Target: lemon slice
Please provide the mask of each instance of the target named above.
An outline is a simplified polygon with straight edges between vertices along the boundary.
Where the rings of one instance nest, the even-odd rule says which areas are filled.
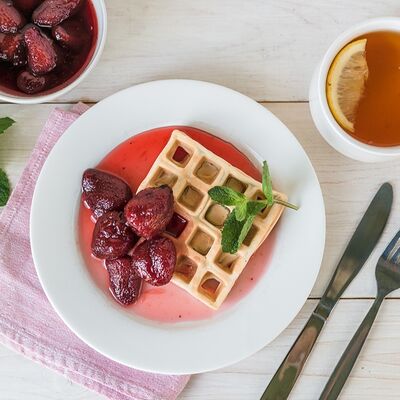
[[[354,124],[357,107],[363,95],[368,77],[368,67],[366,57],[366,47],[367,39],[360,39],[346,45],[336,56],[329,70],[327,78],[327,88],[326,86],[328,104],[333,115],[337,122],[345,129],[354,133]]]

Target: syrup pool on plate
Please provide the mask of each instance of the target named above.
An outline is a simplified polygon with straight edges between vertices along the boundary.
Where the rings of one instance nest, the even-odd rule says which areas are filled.
[[[129,312],[148,319],[161,322],[172,322],[200,320],[209,318],[231,307],[251,291],[264,274],[267,268],[269,259],[272,253],[275,235],[274,229],[248,263],[225,301],[218,311],[214,311],[171,282],[165,286],[157,287],[144,284],[142,293],[136,303],[124,308]],[[257,180],[261,179],[260,171],[253,165],[249,159],[231,144],[201,130],[190,127],[164,127],[148,131],[132,137],[113,149],[96,167],[114,174],[124,179],[131,187],[134,193],[145,177],[159,154],[167,143],[173,130],[180,129],[204,146],[233,165]],[[91,212],[81,204],[80,208],[78,225],[81,249],[85,261],[90,273],[97,285],[109,295],[111,301],[115,301],[108,289],[108,275],[102,260],[97,259],[91,255],[91,240],[94,224],[91,218]],[[171,231],[184,229],[185,222],[180,220],[178,215],[170,226]]]

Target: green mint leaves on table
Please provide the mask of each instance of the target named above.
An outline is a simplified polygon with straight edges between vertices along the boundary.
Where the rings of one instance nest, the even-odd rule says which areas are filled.
[[[4,118],[0,118],[0,134],[4,133],[8,128],[12,126],[15,122],[14,120],[8,117],[2,117]]]
[[[6,205],[10,195],[11,191],[10,183],[7,176],[5,172],[0,168],[0,207],[2,207]]]
[[[222,232],[222,252],[234,254],[237,252],[247,235],[257,214],[267,207],[271,207],[275,203],[297,210],[298,207],[273,196],[272,183],[267,162],[265,160],[263,164],[262,187],[265,199],[261,200],[254,200],[248,199],[245,195],[225,186],[216,186],[210,189],[208,193],[212,200],[221,205],[234,207],[225,221]]]
[[[0,207],[5,206],[9,198],[11,192],[11,188],[10,183],[7,176],[5,172],[0,168]],[[15,123],[15,121],[8,117],[3,117],[5,118],[0,118],[0,134],[4,133],[5,131]]]

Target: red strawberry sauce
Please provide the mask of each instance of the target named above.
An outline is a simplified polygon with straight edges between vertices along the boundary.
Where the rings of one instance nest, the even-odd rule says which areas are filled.
[[[275,235],[274,231],[252,257],[226,300],[218,311],[214,311],[172,283],[159,287],[144,285],[143,291],[137,303],[124,309],[147,319],[163,322],[174,322],[200,320],[209,318],[233,306],[248,293],[252,290],[267,269],[269,259],[273,249]],[[115,147],[96,167],[115,174],[126,180],[134,192],[147,174],[158,155],[167,143],[171,133],[175,127],[164,127],[148,131],[135,136]],[[252,164],[248,158],[232,145],[218,138],[198,129],[189,127],[178,127],[204,146],[254,178],[260,180],[261,178],[259,170]],[[96,259],[91,255],[90,244],[94,225],[90,217],[90,211],[81,204],[78,225],[82,253],[90,273],[97,285],[109,295],[111,301],[115,302],[108,290],[108,275],[101,260]]]

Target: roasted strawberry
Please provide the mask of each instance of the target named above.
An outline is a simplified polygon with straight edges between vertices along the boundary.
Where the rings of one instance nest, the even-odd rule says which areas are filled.
[[[39,5],[44,0],[13,0],[13,3],[15,7],[29,17],[32,13]]]
[[[109,275],[109,284],[110,290],[117,301],[124,305],[128,305],[136,302],[139,297],[142,285],[142,280],[133,269],[131,259],[130,257],[123,257],[111,260],[106,260],[105,264]]]
[[[171,219],[173,214],[173,201],[174,203],[173,193],[170,187],[165,185],[155,188],[148,188],[141,191],[134,196],[125,207],[125,215],[128,223],[137,234],[147,239],[149,239],[164,231],[167,225]]]
[[[82,199],[86,207],[92,210],[95,218],[99,217],[108,211],[117,210],[122,210],[132,196],[132,192],[127,183],[120,178],[109,173],[96,169],[88,169],[83,173],[82,184]]]
[[[46,87],[47,81],[45,76],[36,76],[32,75],[29,71],[23,71],[18,75],[17,80],[17,85],[19,89],[25,93],[29,94],[33,94],[37,93],[41,91]]]
[[[92,254],[96,257],[102,259],[111,259],[121,257],[127,254],[133,247],[137,240],[136,236],[131,229],[127,226],[125,218],[121,212],[113,211],[105,214],[97,220],[93,233],[91,246]]]
[[[28,63],[29,68],[34,75],[43,75],[53,70],[57,64],[57,54],[54,47],[53,41],[42,32],[39,28],[32,25],[27,28],[24,33],[24,38],[27,49]]]
[[[38,25],[44,27],[51,27],[55,26],[59,24],[63,21],[77,13],[85,1],[86,0],[45,0],[39,7],[35,9],[32,16],[33,22]]]
[[[55,40],[63,47],[73,50],[79,50],[84,43],[84,39],[88,37],[82,24],[77,21],[73,20],[68,20],[52,28],[52,35]]]
[[[171,280],[176,263],[176,250],[174,244],[170,239],[163,237],[157,237],[139,244],[134,250],[132,257],[132,264],[139,276],[152,285],[157,286],[161,286],[167,284]]]
[[[7,33],[16,33],[19,29],[23,27],[25,23],[25,19],[21,13],[14,7],[12,1],[8,0],[0,0],[0,32]]]
[[[0,59],[11,63],[15,66],[19,67],[25,65],[27,62],[26,48],[23,36],[21,33],[10,34],[6,34],[0,33]]]

